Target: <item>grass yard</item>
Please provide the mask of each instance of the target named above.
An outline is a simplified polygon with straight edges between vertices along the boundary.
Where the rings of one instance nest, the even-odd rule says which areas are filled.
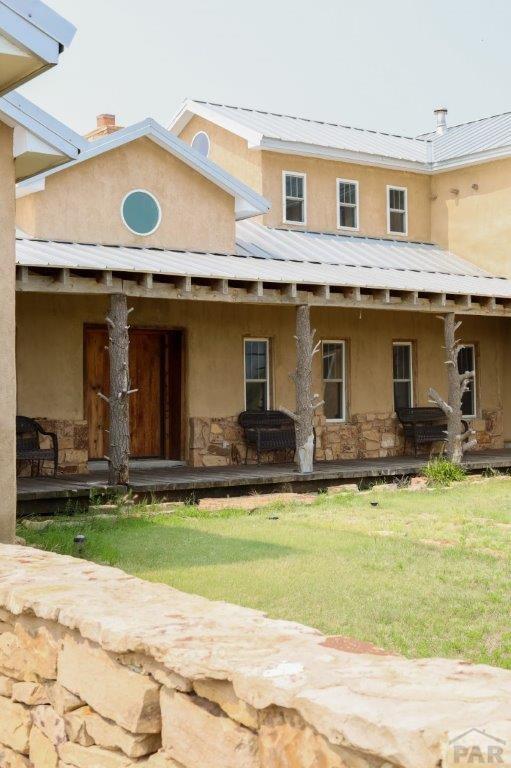
[[[194,507],[179,508],[176,514],[88,521],[76,516],[73,525],[54,522],[44,532],[20,527],[19,533],[31,544],[65,553],[75,554],[74,535],[79,532],[88,536],[84,556],[95,561],[118,566],[142,578],[169,584],[179,589],[260,609],[272,616],[307,623],[329,634],[344,634],[410,656],[447,655],[511,668],[511,478],[499,477],[476,483],[465,482],[446,489],[413,492],[405,490],[318,496],[314,504],[274,504],[251,513],[233,509],[208,514]]]

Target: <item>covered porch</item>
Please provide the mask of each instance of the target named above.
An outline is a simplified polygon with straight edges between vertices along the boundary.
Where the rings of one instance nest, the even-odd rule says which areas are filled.
[[[399,476],[419,472],[425,459],[405,456],[402,431],[395,414],[396,387],[405,390],[412,405],[427,406],[429,387],[445,393],[446,381],[441,324],[434,315],[454,311],[463,321],[461,333],[476,370],[470,417],[481,451],[466,459],[474,470],[510,466],[506,444],[511,437],[510,355],[511,282],[494,277],[431,245],[282,231],[251,225],[240,230],[237,256],[19,240],[17,254],[17,343],[18,413],[38,419],[59,436],[59,478],[19,478],[19,500],[28,503],[32,494],[58,498],[83,497],[106,482],[102,471],[89,471],[89,461],[103,458],[107,449],[103,405],[97,393],[107,387],[104,320],[112,293],[124,293],[133,307],[130,373],[138,392],[132,407],[132,448],[135,458],[178,460],[187,467],[133,469],[130,486],[134,492],[184,493],[198,489],[260,487],[299,483],[292,466],[277,455],[267,457],[269,465],[244,464],[244,442],[237,420],[254,390],[268,408],[294,408],[294,390],[289,377],[295,366],[294,336],[296,306],[308,304],[323,354],[315,358],[313,377],[316,393],[330,388],[337,413],[317,412],[316,473],[307,480],[321,483],[390,475]],[[265,375],[255,382],[247,372],[247,343],[264,341]],[[397,374],[392,362],[395,345],[408,354],[408,368]],[[324,358],[335,349],[340,363],[335,376],[325,373]]]

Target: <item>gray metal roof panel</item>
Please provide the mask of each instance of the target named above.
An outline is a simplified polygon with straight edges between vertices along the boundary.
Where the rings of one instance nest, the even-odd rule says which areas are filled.
[[[97,245],[52,242],[24,239],[17,240],[16,259],[19,266],[121,271],[238,280],[258,280],[272,282],[358,287],[489,296],[511,298],[511,280],[495,277],[432,245],[360,238],[350,238],[266,229],[259,224],[238,224],[238,241],[239,255],[228,255]],[[253,232],[254,227],[263,231]]]

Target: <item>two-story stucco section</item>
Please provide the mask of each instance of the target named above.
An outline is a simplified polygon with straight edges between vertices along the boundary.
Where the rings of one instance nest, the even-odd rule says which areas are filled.
[[[0,346],[0,495],[2,506],[6,509],[15,509],[15,443],[13,438],[16,409],[15,326],[15,247],[14,239],[15,219],[15,176],[12,150],[13,142],[13,129],[0,122],[0,290],[1,294],[0,309],[0,326],[2,334],[2,342]],[[0,541],[10,540],[14,534],[14,516],[0,515]]]
[[[358,182],[359,192],[359,225],[356,234],[374,237],[388,237],[387,224],[387,185],[406,188],[408,196],[408,233],[405,237],[398,234],[391,235],[397,239],[430,241],[430,210],[431,180],[428,175],[362,164],[350,163],[296,154],[292,155],[249,147],[247,140],[228,130],[198,115],[192,117],[180,133],[180,139],[191,144],[198,132],[206,132],[210,142],[209,158],[261,193],[267,199],[272,201],[271,210],[261,220],[266,226],[277,227],[283,225],[290,228],[350,234],[349,231],[338,229],[336,187],[338,178]],[[284,222],[283,209],[283,172],[306,174],[306,221],[304,225],[295,225]]]

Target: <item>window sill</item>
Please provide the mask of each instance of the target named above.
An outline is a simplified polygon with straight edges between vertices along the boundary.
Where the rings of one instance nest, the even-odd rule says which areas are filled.
[[[338,231],[347,232],[359,232],[361,228],[357,227],[353,227],[343,226],[338,225],[337,228]]]
[[[304,227],[306,226],[306,222],[290,221],[288,221],[284,219],[282,222],[282,224],[287,225],[291,225],[295,226]]]

